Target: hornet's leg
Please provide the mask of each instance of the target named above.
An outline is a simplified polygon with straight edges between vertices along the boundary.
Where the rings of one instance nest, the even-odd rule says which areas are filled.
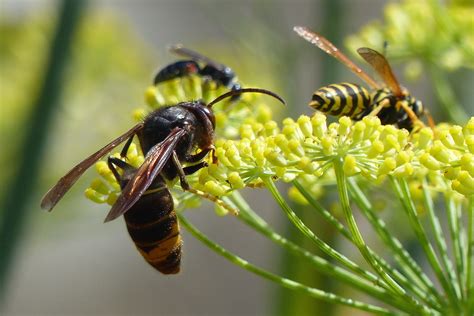
[[[117,172],[116,166],[124,170],[132,168],[130,169],[135,169],[134,167],[120,159],[115,157],[109,157],[107,161],[108,166],[111,171],[113,174],[117,182],[120,184],[121,180],[121,176],[118,171]]]
[[[208,163],[203,161],[195,165],[184,167],[183,170],[185,175],[190,175],[198,171],[203,168],[208,166]]]
[[[211,201],[225,209],[234,215],[238,215],[238,211],[233,208],[229,205],[217,197],[201,191],[191,188],[188,183],[186,179],[186,175],[197,171],[202,168],[208,163],[202,162],[194,166],[183,168],[175,152],[173,152],[172,159],[174,165],[178,173],[178,175],[182,189],[189,192]]]
[[[135,135],[132,135],[127,141],[124,146],[120,154],[120,155],[122,158],[126,158],[128,150],[133,140],[133,136]]]
[[[209,152],[214,150],[214,146],[210,146],[207,148],[203,149],[199,152],[193,155],[188,155],[190,156],[185,157],[184,161],[190,163],[195,163],[200,161],[206,157],[206,156]]]
[[[217,158],[215,155],[215,147],[212,145],[207,148],[203,149],[199,152],[193,155],[190,155],[184,159],[185,162],[194,163],[198,162],[205,158],[208,153],[212,151],[212,161],[215,165],[217,162]]]

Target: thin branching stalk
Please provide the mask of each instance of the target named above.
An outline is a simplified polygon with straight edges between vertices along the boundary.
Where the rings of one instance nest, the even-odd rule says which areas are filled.
[[[320,257],[315,255],[293,243],[275,232],[261,217],[256,214],[239,194],[235,192],[229,198],[233,205],[235,205],[239,211],[238,219],[242,221],[271,240],[275,242],[296,256],[304,258],[314,265],[314,268],[320,272],[339,280],[356,288],[372,296],[377,298],[383,302],[404,311],[409,312],[410,308],[406,301],[399,299],[388,294],[386,290],[379,286],[363,279],[353,273],[340,268]]]
[[[291,183],[296,187],[296,188],[304,197],[313,208],[321,215],[340,233],[349,241],[353,242],[352,237],[350,233],[340,221],[336,218],[317,201],[313,197],[297,180],[296,180]]]
[[[459,308],[459,293],[457,293],[453,283],[455,280],[448,280],[449,276],[447,278],[444,272],[433,248],[420,221],[415,207],[409,191],[408,184],[402,179],[397,179],[390,177],[394,189],[406,213],[412,227],[426,255],[431,266],[437,277],[447,294],[451,304],[457,308]]]
[[[438,302],[434,301],[432,297],[426,295],[426,287],[416,287],[416,283],[412,282],[413,278],[409,280],[403,275],[390,266],[389,264],[369,248],[370,253],[384,269],[390,271],[395,280],[407,289],[408,289],[415,293],[420,300],[424,301],[434,309],[440,309],[441,307]],[[333,216],[318,203],[305,189],[298,181],[293,181],[293,183],[300,193],[307,199],[308,203],[312,206],[342,234],[351,242],[354,243],[354,240],[342,223]],[[358,188],[356,183],[352,179],[348,179],[349,187],[350,189],[352,184],[356,189],[352,188],[351,192],[357,190],[357,194],[351,193],[355,195],[354,201],[355,200],[359,207],[365,208],[366,213],[368,211],[367,207],[362,200],[364,199],[363,194]],[[372,222],[374,221],[385,229],[385,224],[379,219],[376,220],[372,211],[372,219],[371,223],[376,227],[378,226]],[[397,239],[391,242],[398,242],[399,247],[403,249]],[[417,273],[413,273],[412,276],[418,277]],[[387,235],[392,236],[388,232],[384,231]],[[421,268],[417,267],[421,274]],[[436,293],[433,285],[433,292]],[[412,263],[416,264],[412,259]]]
[[[466,306],[466,315],[471,315],[474,311],[474,293],[473,291],[474,283],[473,266],[474,262],[473,258],[474,252],[474,196],[471,196],[468,203],[468,209],[467,213],[468,217],[468,231],[467,235],[468,240],[467,242],[467,246],[466,281],[465,289],[467,299],[468,299]]]
[[[414,308],[418,313],[427,314],[431,314],[431,313],[426,306],[422,306],[418,301],[406,293],[406,291],[384,270],[376,259],[372,255],[368,248],[356,223],[350,204],[346,178],[344,173],[342,161],[336,160],[334,163],[334,168],[336,175],[337,185],[342,208],[349,228],[359,250],[366,260],[383,280],[388,284],[394,295],[397,295],[406,299],[413,304]]]
[[[396,313],[391,312],[384,308],[351,299],[346,299],[334,294],[325,292],[305,285],[286,278],[281,277],[256,266],[227,250],[220,245],[211,240],[188,221],[182,214],[178,214],[181,225],[186,228],[188,232],[212,250],[242,268],[259,276],[274,282],[282,286],[293,290],[298,291],[318,299],[332,303],[340,304],[348,306],[375,314],[380,315],[396,315]]]
[[[441,262],[445,270],[450,269],[452,270],[452,263],[450,259],[448,254],[446,241],[444,237],[444,233],[442,230],[441,224],[437,215],[434,209],[434,204],[431,193],[429,192],[428,185],[425,178],[422,184],[423,200],[424,206],[427,212],[434,238],[434,240],[437,250],[440,255],[442,260]],[[444,304],[448,304],[445,301]]]
[[[463,277],[462,276],[464,269],[462,259],[462,253],[460,237],[460,232],[459,217],[460,215],[459,210],[452,196],[445,195],[445,203],[447,212],[448,220],[449,231],[452,243],[452,249],[454,256],[454,260],[456,264],[455,269],[451,269],[447,270],[450,275],[450,279],[453,280],[457,292],[459,296],[463,299],[464,294],[462,290],[462,281]]]
[[[409,279],[404,278],[396,274],[392,274],[395,279],[405,288],[410,290],[417,295],[420,300],[425,302],[433,308],[437,309],[441,309],[441,304],[445,304],[444,300],[438,294],[432,282],[402,245],[400,241],[392,234],[388,231],[385,222],[377,216],[369,201],[356,182],[353,178],[348,178],[348,185],[351,195],[356,204],[366,217],[381,239],[388,248],[392,251],[392,255],[399,265],[407,275]],[[427,290],[431,295],[426,295]]]
[[[371,273],[363,269],[355,263],[329,246],[312,232],[300,219],[286,202],[279,192],[274,183],[271,179],[267,178],[265,182],[266,187],[294,225],[306,236],[312,241],[325,253],[332,258],[336,260],[349,269],[354,272],[372,282],[378,284],[382,282],[381,280]]]

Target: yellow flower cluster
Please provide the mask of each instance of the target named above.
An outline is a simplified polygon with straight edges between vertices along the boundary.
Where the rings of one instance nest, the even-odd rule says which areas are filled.
[[[392,2],[385,7],[383,24],[379,21],[374,21],[364,26],[359,34],[348,38],[348,43],[354,53],[356,48],[363,46],[373,47],[381,50],[385,42],[389,44],[389,51],[391,59],[403,58],[412,60],[407,69],[407,74],[415,76],[419,75],[421,70],[421,61],[433,63],[448,70],[452,70],[462,67],[474,68],[474,32],[468,30],[474,29],[474,22],[472,18],[474,11],[474,6],[453,1],[444,2],[428,0]]]
[[[340,118],[338,123],[327,124],[324,114],[315,113],[312,117],[300,116],[296,121],[286,118],[281,129],[272,120],[265,123],[243,124],[241,130],[241,140],[221,140],[216,143],[216,150],[219,160],[219,165],[213,165],[202,171],[199,177],[199,188],[203,190],[212,189],[209,193],[220,196],[245,186],[253,187],[263,184],[262,178],[270,177],[288,182],[303,176],[306,184],[310,178],[317,182],[322,178],[326,180],[332,177],[332,170],[335,162],[342,162],[346,176],[360,175],[367,178],[374,183],[379,183],[389,175],[417,181],[427,177],[434,188],[441,190],[452,189],[465,196],[474,195],[474,117],[464,127],[443,125],[438,127],[433,131],[429,128],[424,128],[410,135],[406,130],[389,125],[382,125],[377,117],[366,117],[361,121],[355,123],[346,117]]]
[[[435,129],[423,128],[411,134],[406,129],[399,129],[391,125],[382,125],[377,117],[366,117],[355,123],[347,117],[341,117],[337,123],[327,124],[325,115],[316,112],[312,117],[302,115],[297,119],[285,118],[280,125],[271,118],[271,112],[266,105],[253,106],[249,98],[240,101],[217,104],[214,109],[217,119],[217,139],[215,144],[218,163],[214,164],[209,160],[210,166],[187,178],[193,188],[220,197],[245,187],[262,187],[266,179],[281,180],[285,182],[300,181],[311,192],[318,193],[322,184],[334,182],[334,163],[341,163],[347,176],[359,175],[378,185],[388,176],[401,177],[415,184],[426,178],[433,191],[458,192],[460,197],[474,194],[474,117],[463,127],[455,125],[439,125]],[[175,92],[183,86],[178,83],[171,83],[161,91],[155,87],[147,89],[146,100],[153,108],[190,98],[189,91],[197,91],[194,96],[206,95],[208,100],[218,95],[215,88],[196,78],[184,78],[188,85],[181,93]],[[94,181],[86,191],[86,196],[95,202],[112,204],[121,190],[105,162],[98,162],[96,168],[101,178]],[[143,156],[136,146],[132,146],[127,156],[128,161],[136,167],[143,162]],[[182,96],[174,100],[165,99],[165,95]],[[290,195],[301,199],[295,191],[290,190]],[[249,115],[255,111],[258,115]]]

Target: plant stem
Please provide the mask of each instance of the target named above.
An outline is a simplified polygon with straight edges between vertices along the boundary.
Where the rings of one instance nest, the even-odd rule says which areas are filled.
[[[427,256],[429,262],[438,279],[446,292],[450,301],[454,307],[459,308],[459,303],[457,294],[453,284],[448,281],[445,276],[438,260],[435,252],[429,241],[425,232],[419,220],[418,215],[409,191],[408,185],[404,179],[395,179],[394,177],[390,177],[395,191],[407,215],[411,225],[416,235],[418,240]]]
[[[404,298],[413,305],[415,311],[425,314],[430,314],[426,307],[421,305],[417,300],[407,294],[405,290],[385,271],[383,269],[377,261],[372,255],[365,242],[355,220],[350,204],[346,178],[344,173],[342,160],[340,159],[334,161],[334,168],[336,175],[337,185],[340,199],[343,210],[349,229],[350,230],[356,245],[362,255],[382,279],[387,283],[393,294]]]
[[[334,294],[325,292],[305,285],[286,278],[281,277],[254,265],[234,254],[228,251],[220,245],[211,240],[189,222],[187,220],[182,214],[178,214],[180,224],[188,230],[195,238],[199,240],[209,248],[238,266],[259,276],[274,282],[281,286],[297,291],[299,291],[310,296],[327,302],[341,304],[369,312],[379,315],[396,315],[395,313],[391,312],[384,308],[351,299],[347,299]]]
[[[456,265],[455,270],[451,267],[447,270],[450,276],[450,279],[453,283],[453,285],[457,285],[456,290],[458,294],[461,299],[464,295],[462,281],[463,278],[464,268],[462,260],[462,252],[460,240],[459,236],[461,231],[459,224],[459,217],[460,215],[453,199],[449,195],[445,195],[445,202],[448,218],[449,228],[452,244],[452,250],[454,254],[454,258]]]
[[[430,290],[436,295],[436,291],[426,275],[423,274],[421,269],[414,261],[402,246],[400,242],[395,238],[386,230],[384,222],[378,218],[370,208],[370,204],[358,187],[355,181],[351,177],[348,181],[350,191],[360,209],[362,209],[372,225],[387,244],[391,247],[391,243],[396,245],[395,249],[402,253],[409,258],[411,265],[416,267],[417,272],[413,272],[409,269],[407,269],[411,280],[409,280],[402,274],[393,268],[384,260],[369,248],[371,254],[384,269],[390,272],[396,282],[400,283],[405,289],[408,289],[415,293],[420,300],[424,301],[434,309],[441,309],[440,304],[431,297],[426,295],[427,288],[429,288],[416,278],[424,277],[431,286]],[[312,206],[342,234],[351,242],[354,243],[353,238],[341,222],[335,218],[326,210],[306,191],[304,187],[295,180],[293,183],[300,193],[307,199],[308,203]],[[395,257],[397,261],[402,267],[407,268],[402,261],[399,254],[395,252]],[[418,283],[421,287],[416,286]],[[413,283],[413,280],[418,281]]]
[[[354,272],[372,282],[383,285],[381,280],[371,273],[361,268],[355,263],[329,246],[312,232],[299,218],[286,202],[279,192],[274,183],[269,177],[264,180],[265,185],[290,220],[302,233],[312,241],[325,253],[332,258],[336,260],[349,269]]]
[[[372,296],[377,298],[385,303],[405,311],[410,311],[410,307],[404,300],[400,300],[388,294],[386,290],[365,280],[354,274],[336,266],[322,258],[313,254],[288,240],[277,233],[260,217],[252,210],[238,192],[234,192],[230,199],[239,211],[238,219],[242,221],[257,231],[295,255],[303,258],[312,264],[313,268],[322,273],[354,287]]]
[[[57,104],[64,83],[63,76],[64,70],[68,60],[69,51],[79,19],[85,1],[69,1],[63,0],[58,22],[50,48],[48,62],[37,98],[34,102],[29,118],[24,124],[27,128],[24,142],[18,158],[16,174],[11,177],[10,183],[6,185],[7,191],[1,204],[3,219],[0,224],[0,306],[5,295],[9,272],[14,255],[23,232],[28,213],[27,207],[36,183],[42,154],[44,150],[48,131],[51,124],[53,111]]]
[[[425,208],[427,211],[431,226],[434,236],[435,244],[440,255],[442,259],[443,268],[446,270],[452,270],[452,263],[448,256],[447,247],[446,241],[444,237],[444,232],[442,231],[441,224],[435,212],[433,200],[430,193],[426,179],[423,179],[422,189],[423,195],[423,201]]]
[[[474,196],[471,196],[468,203],[468,213],[467,211],[468,219],[467,253],[466,274],[466,282],[465,289],[467,300],[467,310],[466,315],[472,315],[474,312],[474,294],[473,290],[474,284],[473,265],[474,261],[473,259],[474,251]]]
[[[339,232],[347,239],[352,242],[352,237],[350,233],[341,222],[337,219],[328,211],[321,206],[303,186],[295,179],[292,183],[295,187],[305,198],[312,207],[321,215]]]
[[[392,274],[396,280],[406,288],[417,294],[417,297],[426,302],[435,309],[441,309],[441,304],[445,303],[443,298],[439,296],[433,284],[421,268],[406,250],[398,239],[387,230],[385,222],[377,216],[368,200],[353,178],[348,178],[348,185],[351,195],[359,208],[374,228],[377,233],[384,243],[391,249],[395,259],[400,266],[410,279],[410,281],[402,279],[395,274]],[[427,290],[432,295],[426,295]]]

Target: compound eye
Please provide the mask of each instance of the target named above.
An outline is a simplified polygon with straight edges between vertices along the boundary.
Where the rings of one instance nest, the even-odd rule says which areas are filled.
[[[207,108],[208,107],[204,107],[202,108],[207,118],[211,121],[213,128],[214,130],[215,128],[215,117],[211,109]]]

